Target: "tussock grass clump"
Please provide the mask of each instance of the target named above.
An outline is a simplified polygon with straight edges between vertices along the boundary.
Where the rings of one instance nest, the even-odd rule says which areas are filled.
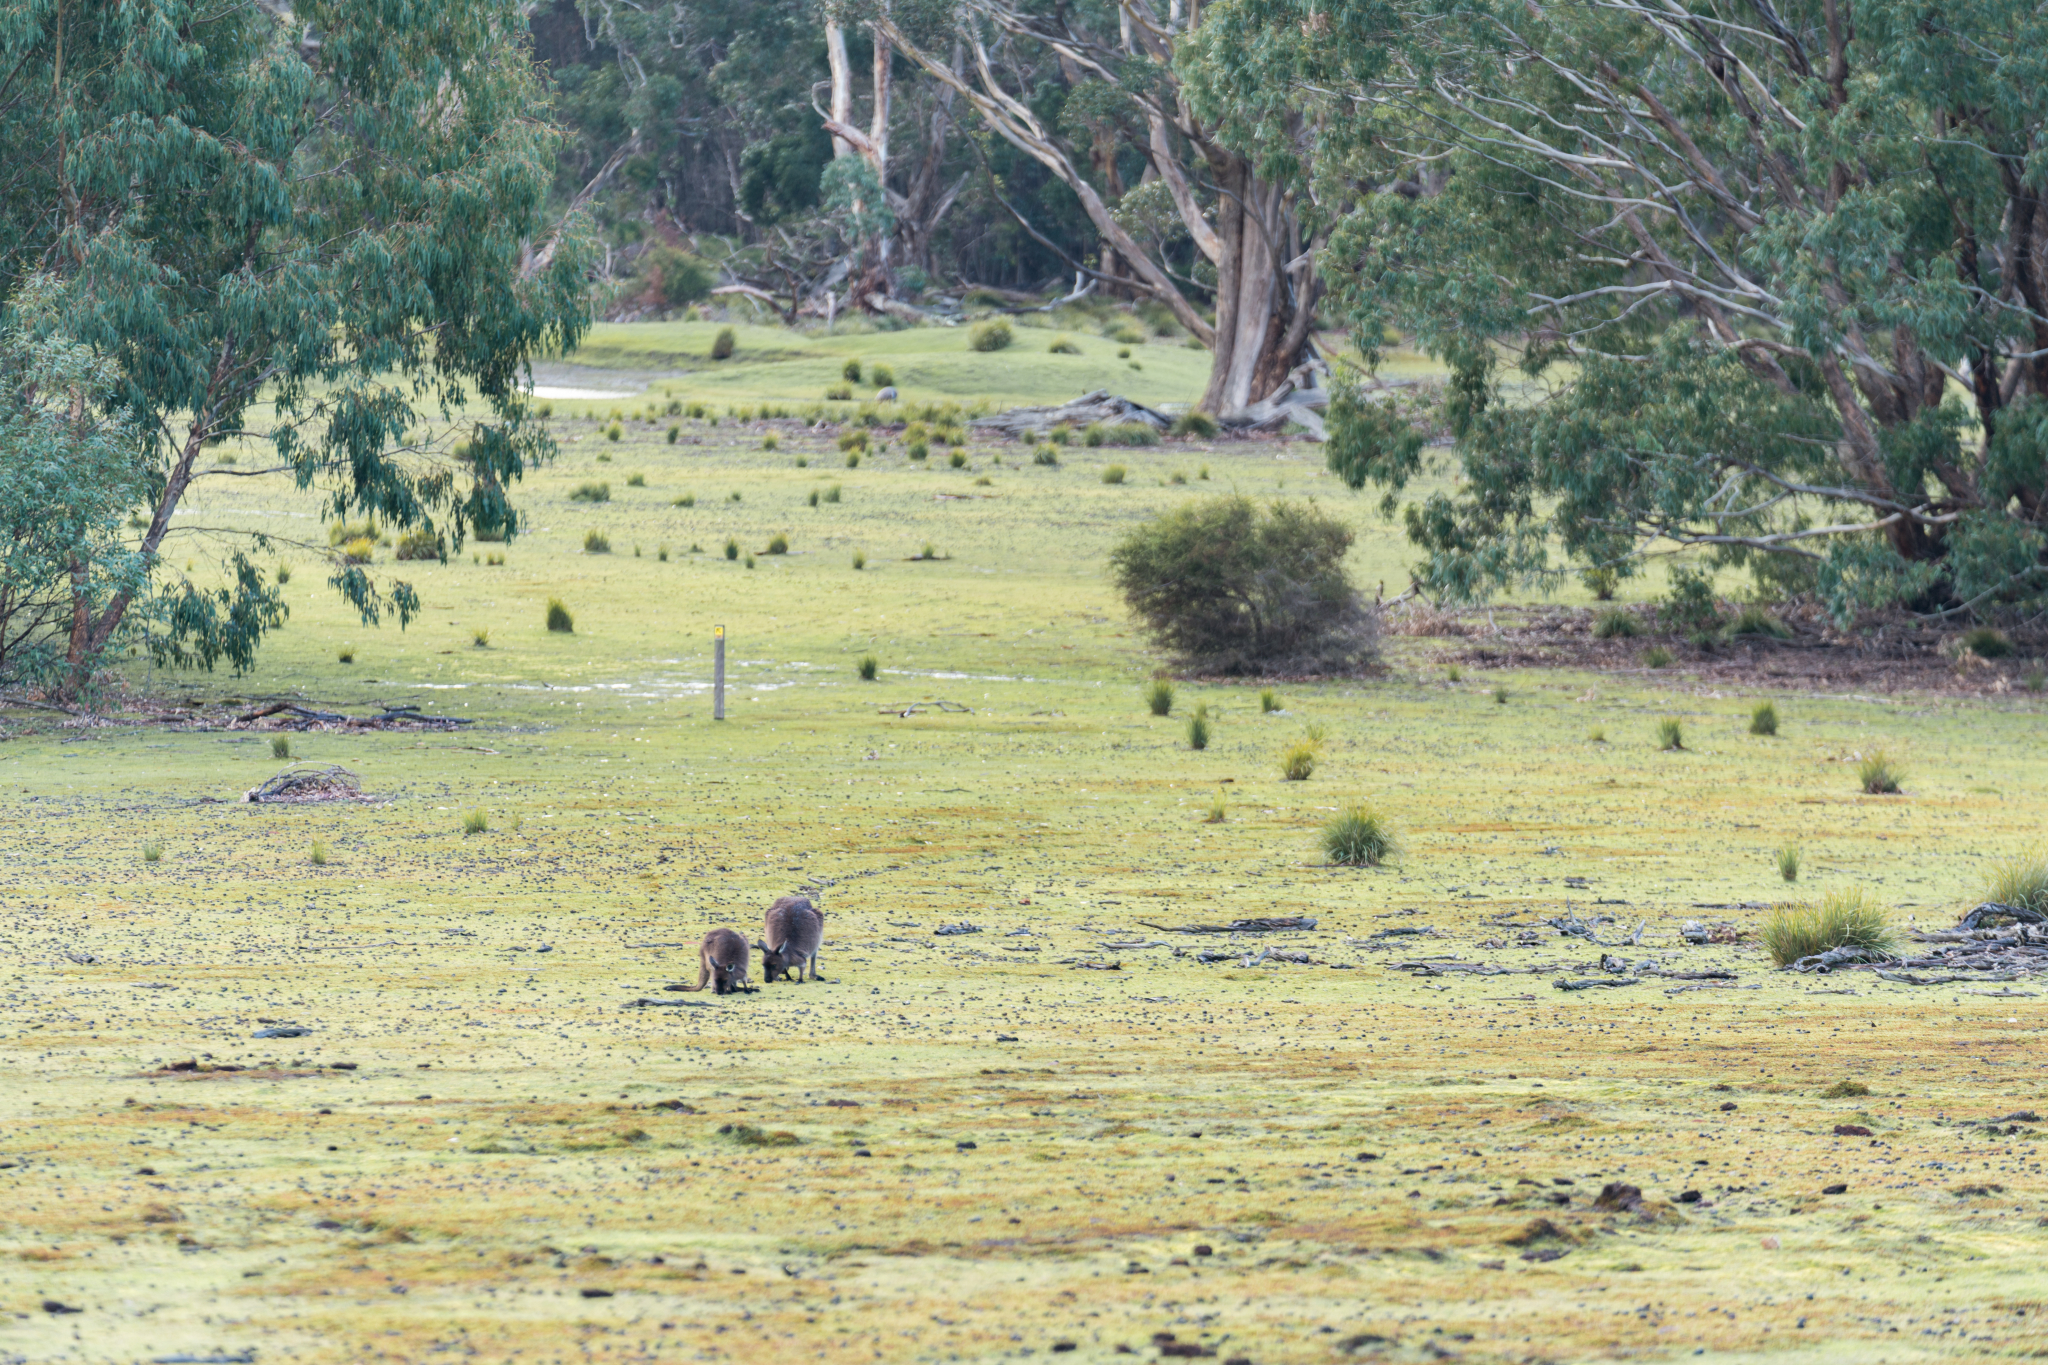
[[[490,633],[488,628],[478,628],[473,631],[473,646],[477,648],[488,648],[490,640]],[[667,556],[665,547],[661,556],[665,560]]]
[[[801,1144],[802,1139],[793,1133],[779,1130],[771,1131],[747,1124],[725,1124],[718,1129],[719,1134],[727,1137],[742,1146],[755,1148],[792,1146]]]
[[[907,443],[905,452],[907,457],[914,462],[921,462],[929,458],[929,444],[923,440],[918,440]]]
[[[1282,709],[1275,689],[1269,687],[1261,689],[1260,696],[1260,708],[1262,714],[1270,714]]]
[[[1206,708],[1198,707],[1197,711],[1189,718],[1186,730],[1187,740],[1190,749],[1198,751],[1205,750],[1210,740],[1210,726],[1206,713]]]
[[[842,488],[840,484],[835,483],[827,486],[823,491],[822,501],[828,504],[836,504],[842,501]]]
[[[1987,902],[2048,913],[2048,854],[2036,853],[2005,860],[1995,866],[1983,896]]]
[[[807,498],[807,505],[813,508],[818,507],[820,500],[820,491],[814,488],[809,491]]]
[[[950,452],[948,463],[950,467],[956,469],[965,467],[967,463],[967,456],[964,451],[956,448]]]
[[[609,554],[613,550],[607,535],[600,531],[593,529],[586,534],[583,545],[584,552],[588,554]]]
[[[666,431],[666,444],[674,445],[679,442],[681,431],[680,424],[671,424]]]
[[[1009,323],[1003,319],[980,323],[971,329],[969,340],[970,348],[977,352],[995,352],[1008,348],[1014,342],[1014,333]]]
[[[735,561],[740,557],[741,549],[738,542],[735,538],[729,538],[724,547],[724,557],[729,561]]]
[[[365,564],[372,561],[377,542],[368,537],[358,537],[342,543],[341,552],[345,561],[354,564]]]
[[[1597,726],[1588,732],[1587,738],[1589,743],[1604,744],[1608,742],[1603,726]]]
[[[1774,962],[1781,967],[1832,948],[1853,947],[1889,954],[1895,941],[1884,910],[1860,887],[1829,893],[1817,902],[1805,902],[1776,907],[1768,914],[1760,931],[1760,940]]]
[[[325,866],[329,862],[330,852],[328,844],[320,840],[314,840],[310,842],[309,853],[309,861],[316,866]]]
[[[1163,717],[1171,714],[1174,698],[1174,690],[1170,682],[1160,679],[1150,683],[1145,690],[1144,697],[1151,715]]]
[[[1657,727],[1657,736],[1660,749],[1666,751],[1675,751],[1684,749],[1682,721],[1676,717],[1667,717],[1659,720]]]
[[[1452,684],[1460,683],[1462,679],[1462,670],[1457,664],[1451,664],[1446,667],[1445,673],[1446,681]]]
[[[628,487],[646,487],[646,478],[644,473],[635,472],[629,475],[626,481]]]
[[[1495,703],[1505,705],[1510,697],[1510,691],[1506,685],[1496,685],[1492,691],[1492,696]]]
[[[863,453],[857,449],[848,451],[845,458],[845,466],[850,469],[859,467]]]
[[[288,760],[291,755],[291,747],[289,738],[285,736],[274,736],[271,742],[271,750],[273,758],[277,760]]]
[[[878,675],[879,666],[877,658],[871,654],[863,657],[857,662],[857,673],[861,680],[868,681],[875,681]]]
[[[622,441],[623,431],[622,423],[614,421],[605,428],[604,434],[609,441],[616,443]]]
[[[2011,640],[1997,629],[1986,626],[1972,629],[1963,635],[1960,642],[1963,649],[1970,653],[1987,660],[2008,657],[2015,651]]]
[[[1653,646],[1642,655],[1644,666],[1653,669],[1663,669],[1671,664],[1673,657],[1668,650],[1661,646]]]
[[[695,506],[696,500],[693,493],[684,493],[673,500],[671,506],[681,508],[691,508]]]
[[[574,623],[572,615],[564,603],[558,598],[549,598],[546,607],[545,625],[548,631],[559,633],[574,633]]]
[[[1859,783],[1866,794],[1898,794],[1904,771],[1881,748],[1862,758],[1857,765]]]
[[[840,451],[866,451],[870,445],[870,437],[866,428],[858,428],[840,435],[837,444]]]
[[[1797,845],[1786,845],[1778,849],[1775,854],[1778,871],[1782,879],[1788,883],[1797,881],[1801,865],[1801,851]]]
[[[1629,638],[1639,634],[1639,627],[1634,617],[1624,609],[1616,607],[1601,611],[1595,619],[1592,632],[1597,639]]]
[[[770,432],[763,436],[761,448],[765,452],[775,452],[779,447],[779,439],[776,433]]]
[[[1314,742],[1304,740],[1293,744],[1283,751],[1280,764],[1283,778],[1290,781],[1305,781],[1313,774],[1319,758],[1319,748]]]
[[[786,535],[779,533],[770,538],[764,553],[771,555],[786,555],[790,546]]]
[[[164,851],[164,847],[161,841],[152,840],[145,843],[142,848],[142,856],[145,863],[152,864],[160,862]]]
[[[1220,792],[1211,800],[1204,817],[1204,823],[1224,823],[1227,818],[1227,800]]]
[[[275,569],[275,580],[279,586],[288,585],[291,580],[293,570],[291,565],[287,563],[280,563]]]
[[[1035,465],[1046,467],[1055,467],[1059,466],[1058,448],[1049,442],[1038,446],[1034,452],[1033,461]]]
[[[460,823],[461,831],[465,837],[485,833],[489,827],[487,813],[479,809],[464,813]]]
[[[878,364],[872,367],[870,378],[870,383],[877,389],[893,388],[896,383],[892,368],[885,364]]]
[[[1082,355],[1082,349],[1068,335],[1062,334],[1054,337],[1047,347],[1048,353],[1062,355]]]
[[[835,401],[847,401],[852,399],[853,391],[850,386],[842,384],[828,388],[825,393],[825,399]]]
[[[1172,424],[1171,433],[1177,436],[1190,436],[1205,439],[1215,437],[1219,427],[1210,415],[1195,409],[1182,415]]]
[[[1111,464],[1103,469],[1100,476],[1103,483],[1107,485],[1119,485],[1124,483],[1128,472],[1125,466],[1118,464]]]
[[[1778,733],[1779,717],[1773,702],[1765,701],[1757,705],[1752,712],[1749,728],[1749,734],[1761,736],[1774,736]]]
[[[842,378],[851,383],[859,384],[862,379],[862,361],[857,358],[849,358],[842,368]]]
[[[1820,1097],[1830,1099],[1849,1098],[1869,1096],[1872,1092],[1868,1085],[1853,1080],[1843,1079],[1832,1084],[1820,1092]]]
[[[856,571],[860,571],[864,569],[867,561],[864,552],[856,551],[852,557],[851,566]]]
[[[1792,629],[1759,605],[1750,605],[1743,608],[1728,628],[1729,635],[1780,639],[1792,638]]]
[[[353,646],[344,646],[337,651],[337,661],[343,664],[353,664],[356,657],[356,652]]]
[[[710,353],[710,358],[719,361],[730,359],[736,350],[737,338],[735,330],[730,327],[724,327],[716,335]]]
[[[612,496],[609,484],[605,482],[585,482],[577,487],[570,495],[570,501],[597,503],[609,502]]]
[[[1324,850],[1331,863],[1349,866],[1377,866],[1395,851],[1395,840],[1391,826],[1384,815],[1369,805],[1360,804],[1345,808],[1323,825],[1321,838]]]

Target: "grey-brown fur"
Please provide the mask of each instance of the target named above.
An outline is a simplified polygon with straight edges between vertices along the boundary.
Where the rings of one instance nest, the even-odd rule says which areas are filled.
[[[764,914],[764,941],[756,945],[764,954],[764,982],[775,982],[779,977],[802,981],[806,965],[812,981],[818,980],[817,960],[822,941],[824,915],[804,896],[785,896],[775,901]]]
[[[750,949],[744,936],[729,928],[719,928],[708,932],[700,943],[700,979],[695,987],[685,986],[680,989],[702,991],[709,981],[718,995],[749,990]]]

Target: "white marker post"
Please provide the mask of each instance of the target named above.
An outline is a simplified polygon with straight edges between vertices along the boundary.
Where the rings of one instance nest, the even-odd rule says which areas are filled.
[[[714,629],[714,720],[722,721],[725,717],[726,637],[724,625],[716,625]]]

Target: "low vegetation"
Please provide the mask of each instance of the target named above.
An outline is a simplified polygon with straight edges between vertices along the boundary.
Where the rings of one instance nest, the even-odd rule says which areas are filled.
[[[1659,749],[1666,751],[1676,751],[1684,749],[1682,720],[1676,717],[1665,717],[1658,720],[1656,733]]]
[[[574,631],[574,620],[568,608],[559,598],[550,598],[546,605],[545,622],[547,631],[559,633],[570,633]]]
[[[971,349],[977,352],[995,352],[1008,348],[1014,341],[1014,331],[1007,321],[995,320],[977,324],[970,330],[969,343]]]
[[[1860,759],[1857,766],[1858,781],[1865,794],[1879,795],[1900,793],[1904,770],[1883,750],[1878,749]]]
[[[1863,888],[1852,888],[1828,893],[1819,900],[1775,907],[1765,918],[1758,936],[1773,962],[1781,967],[1834,948],[1860,948],[1876,954],[1890,954],[1896,939],[1885,912]]]
[[[1356,804],[1345,808],[1325,823],[1320,834],[1325,856],[1334,864],[1356,866],[1378,866],[1394,852],[1396,843],[1391,824],[1383,814],[1370,805]]]
[[[1283,750],[1280,760],[1280,770],[1284,779],[1290,781],[1306,781],[1314,772],[1318,764],[1320,753],[1319,745],[1305,740],[1293,743]]]
[[[865,681],[876,681],[879,670],[879,664],[877,658],[872,655],[866,655],[859,659],[856,666],[858,677]]]
[[[1995,865],[1982,895],[1987,902],[2048,914],[2048,853],[2036,852],[2004,860]]]
[[[1766,701],[1760,703],[1753,709],[1749,725],[1749,733],[1758,736],[1774,736],[1778,733],[1779,721],[1778,713],[1773,703]]]
[[[1170,682],[1160,679],[1149,683],[1144,692],[1144,699],[1151,715],[1163,717],[1171,713],[1174,701],[1174,690]]]

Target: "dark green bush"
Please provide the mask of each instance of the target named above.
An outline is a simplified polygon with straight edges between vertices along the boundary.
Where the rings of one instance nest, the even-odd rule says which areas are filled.
[[[556,598],[549,598],[546,609],[546,627],[550,632],[571,633],[574,629],[574,623],[571,614],[562,601]]]
[[[995,320],[976,325],[970,332],[970,348],[978,352],[994,352],[1007,348],[1014,341],[1014,334],[1009,322],[1002,320]]]
[[[1109,561],[1115,586],[1158,644],[1191,669],[1207,672],[1248,673],[1282,668],[1292,672],[1346,670],[1373,658],[1376,648],[1376,621],[1344,573],[1343,561],[1353,539],[1347,526],[1313,506],[1277,502],[1263,509],[1241,495],[1188,504],[1134,529],[1113,550]]]
[[[705,265],[682,250],[664,243],[656,243],[646,250],[639,263],[639,272],[656,302],[668,309],[680,308],[709,297],[713,279]]]
[[[735,353],[737,341],[735,329],[726,326],[717,333],[710,354],[713,360],[724,360],[730,358]]]

